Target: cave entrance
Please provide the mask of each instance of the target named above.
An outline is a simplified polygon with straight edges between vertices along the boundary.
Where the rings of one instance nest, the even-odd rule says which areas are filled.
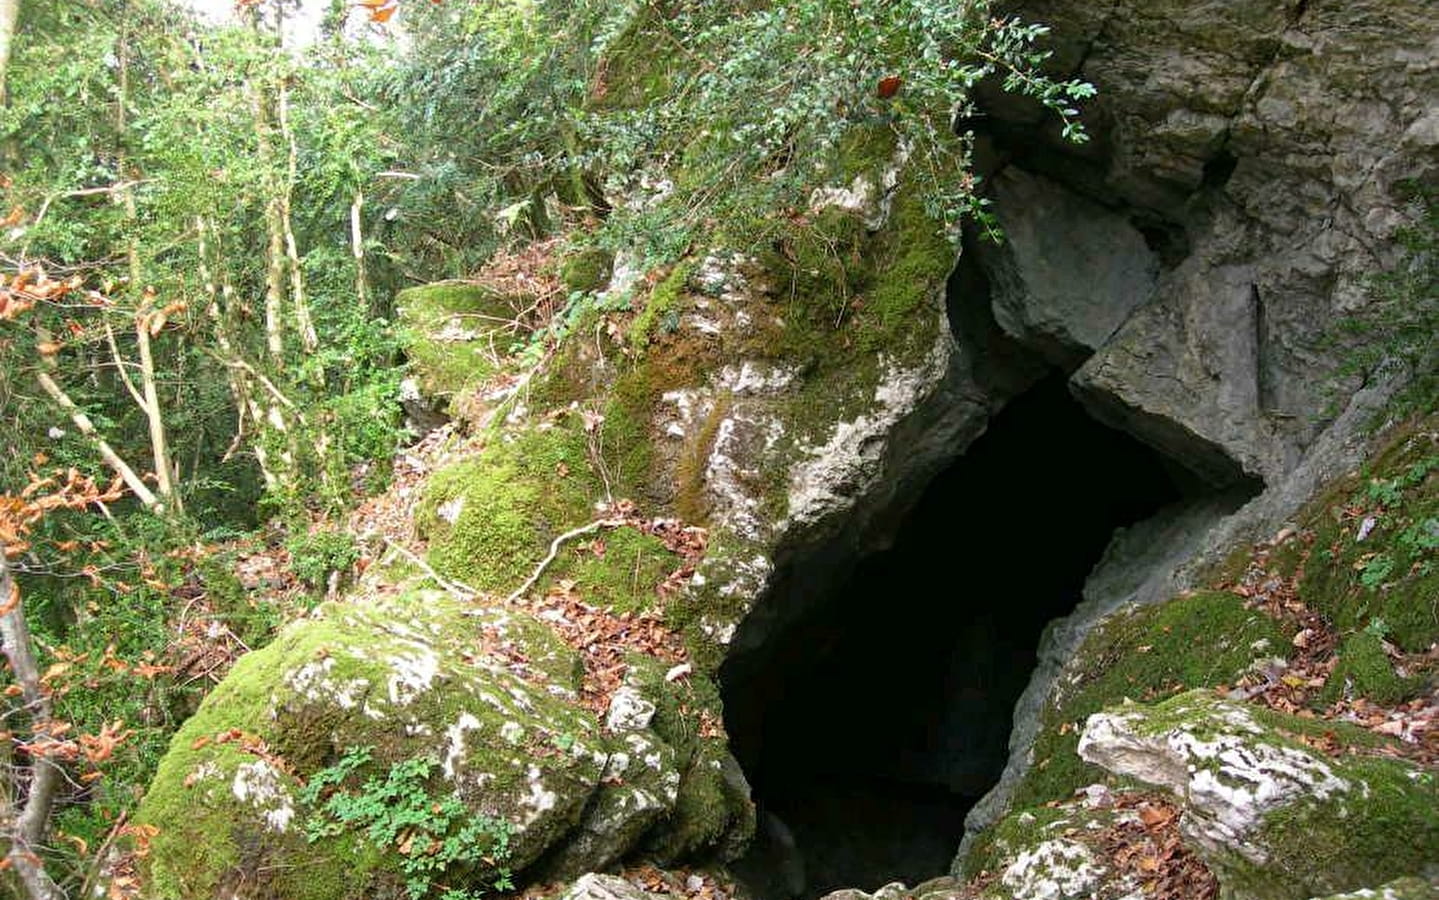
[[[1056,373],[1008,404],[961,457],[935,479],[900,525],[890,548],[860,561],[851,578],[765,637],[762,646],[722,670],[726,721],[736,754],[750,780],[762,822],[753,847],[735,869],[761,900],[814,897],[841,887],[875,888],[893,880],[915,883],[946,873],[959,842],[966,812],[997,780],[1005,764],[1012,709],[1035,665],[1037,644],[1045,624],[1074,610],[1086,578],[1117,528],[1137,522],[1182,496],[1182,476],[1147,446],[1088,417]]]

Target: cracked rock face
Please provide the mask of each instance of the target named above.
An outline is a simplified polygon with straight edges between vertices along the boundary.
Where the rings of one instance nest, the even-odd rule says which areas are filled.
[[[1053,27],[1056,68],[1089,78],[1101,92],[1088,116],[1096,140],[1077,151],[1048,140],[1043,125],[1026,107],[996,98],[989,105],[1002,160],[1042,174],[1105,207],[1142,233],[1163,263],[1150,298],[1079,371],[1075,387],[1096,415],[1178,457],[1208,481],[1220,484],[1248,475],[1272,482],[1291,470],[1323,422],[1325,374],[1335,361],[1319,339],[1350,311],[1365,302],[1364,278],[1393,260],[1392,231],[1406,218],[1403,182],[1439,174],[1439,32],[1427,3],[1374,0],[1340,4],[1247,0],[1219,5],[1121,0],[1100,4],[1027,0],[1016,11]],[[1052,292],[1034,285],[1029,302],[1000,299],[1011,320],[1054,320]]]

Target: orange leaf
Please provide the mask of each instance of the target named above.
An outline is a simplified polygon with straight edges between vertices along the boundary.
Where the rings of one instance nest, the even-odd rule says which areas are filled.
[[[370,16],[371,21],[377,23],[385,23],[391,18],[398,9],[398,3],[392,3],[392,4],[373,9]]]
[[[888,99],[894,97],[900,89],[903,83],[903,79],[898,76],[888,76],[883,78],[878,82],[877,89],[878,96],[883,99]]]

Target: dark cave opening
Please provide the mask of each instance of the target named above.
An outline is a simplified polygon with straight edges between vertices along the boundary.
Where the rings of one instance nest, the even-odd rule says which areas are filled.
[[[751,783],[762,821],[755,843],[735,869],[761,900],[813,897],[844,886],[871,890],[895,879],[911,884],[948,872],[970,806],[996,782],[1005,763],[1012,708],[1030,678],[1042,628],[1077,605],[1084,581],[1117,528],[1142,520],[1182,495],[1182,476],[1152,449],[1091,419],[1070,395],[1062,375],[1054,374],[1009,403],[961,457],[934,479],[900,525],[890,548],[863,559],[840,587],[803,603],[804,611],[774,628],[754,651],[732,660],[722,672],[726,720],[734,750]],[[790,589],[804,592],[797,573]]]

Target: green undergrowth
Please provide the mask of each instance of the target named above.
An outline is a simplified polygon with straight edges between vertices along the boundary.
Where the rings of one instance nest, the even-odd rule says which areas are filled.
[[[358,775],[373,764],[372,747],[352,747],[333,765],[314,773],[299,793],[298,800],[309,811],[304,826],[308,842],[358,833],[375,850],[393,855],[393,864],[402,874],[408,900],[443,896],[443,900],[477,900],[486,893],[483,888],[454,887],[452,871],[464,871],[468,880],[476,880],[475,870],[486,873],[478,879],[498,891],[514,887],[507,866],[512,825],[508,822],[473,812],[453,790],[436,784],[437,759],[425,755],[392,763],[383,775],[376,773],[361,781]]]
[[[1103,771],[1078,759],[1078,739],[1086,717],[1126,698],[1142,702],[1162,699],[1190,689],[1231,683],[1257,659],[1289,655],[1292,629],[1260,611],[1247,608],[1240,597],[1223,592],[1203,592],[1180,597],[1155,606],[1120,611],[1106,619],[1088,636],[1067,673],[1072,673],[1072,681],[1062,681],[1043,711],[1041,729],[1033,749],[1034,765],[1017,788],[1011,808],[1019,809],[1069,797],[1079,787],[1105,778]]]
[[[1394,643],[1408,652],[1420,652],[1439,639],[1439,412],[1433,412],[1391,430],[1363,470],[1331,487],[1301,513],[1300,523],[1314,535],[1300,583],[1300,598],[1344,634],[1358,632],[1376,622]]]

